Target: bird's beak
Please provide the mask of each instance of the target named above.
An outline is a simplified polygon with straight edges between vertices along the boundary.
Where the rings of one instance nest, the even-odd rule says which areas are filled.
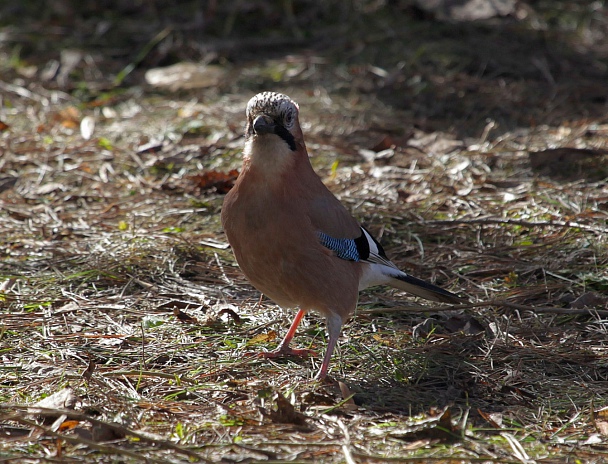
[[[271,117],[265,115],[261,115],[256,117],[253,123],[253,128],[255,133],[259,135],[260,134],[267,134],[275,132],[275,123]]]

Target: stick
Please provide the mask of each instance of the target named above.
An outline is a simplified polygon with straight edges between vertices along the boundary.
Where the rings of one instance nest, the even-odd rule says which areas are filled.
[[[560,227],[579,228],[583,230],[591,231],[595,232],[608,233],[608,228],[587,225],[576,222],[566,221],[542,221],[536,222],[508,219],[480,218],[482,219],[473,219],[436,220],[423,221],[423,224],[434,225],[468,224],[503,225],[515,225],[527,227]]]
[[[562,308],[547,306],[531,306],[508,302],[503,300],[490,300],[475,303],[447,306],[423,306],[419,305],[401,306],[363,310],[359,312],[364,314],[368,314],[408,312],[437,312],[467,309],[485,306],[489,306],[504,307],[512,309],[543,313],[569,315],[578,315],[582,314],[593,315],[598,315],[604,317],[608,316],[608,310],[589,308]]]

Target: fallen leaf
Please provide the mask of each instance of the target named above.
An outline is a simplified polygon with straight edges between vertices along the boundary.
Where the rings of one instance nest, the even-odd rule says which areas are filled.
[[[63,421],[58,430],[58,431],[62,432],[74,429],[80,422],[76,420],[65,420],[67,421]]]
[[[88,380],[91,378],[96,366],[95,362],[91,359],[90,358],[87,368],[83,373],[82,376],[84,379]]]
[[[79,398],[74,393],[70,387],[67,387],[39,401],[31,406],[48,409],[74,409]],[[65,416],[59,413],[49,412],[47,413],[43,413],[37,414],[37,417],[42,418],[46,424],[53,423],[61,417],[64,417],[61,421],[65,420]]]
[[[381,140],[378,141],[371,149],[377,153],[385,150],[390,149],[396,146],[397,145],[394,139],[394,138],[389,135],[384,135]]]
[[[502,428],[502,415],[498,413],[486,413],[479,409],[477,409],[477,410],[481,417],[485,420],[493,427],[498,429]]]
[[[35,407],[47,408],[52,409],[73,409],[75,406],[78,399],[71,388],[67,387],[41,400],[33,405]]]
[[[218,317],[222,316],[222,315],[226,314],[230,316],[236,324],[240,325],[242,322],[239,315],[233,310],[229,308],[222,308],[218,313]]]
[[[302,402],[309,406],[313,406],[317,407],[321,406],[325,409],[328,406],[334,406],[335,402],[334,398],[330,397],[329,395],[313,392],[305,392],[302,396]]]
[[[196,318],[185,313],[178,308],[174,308],[173,311],[174,316],[181,322],[183,323],[194,324],[199,324],[199,322]]]
[[[383,338],[380,334],[373,334],[373,339],[383,345],[393,348],[398,348],[398,345],[393,341],[392,340]]]
[[[338,383],[343,400],[347,400],[342,405],[343,408],[349,410],[354,410],[359,408],[354,401],[353,394],[345,383],[338,381]]]
[[[592,411],[592,416],[593,422],[596,428],[601,435],[608,437],[608,406],[597,410]]]
[[[224,194],[231,190],[234,185],[234,183],[238,176],[238,170],[235,169],[225,173],[217,171],[208,171],[188,177],[196,186],[202,190],[213,190]]]
[[[302,426],[307,424],[306,420],[307,416],[295,410],[294,406],[280,393],[276,393],[274,396],[274,407],[270,409],[260,407],[260,411],[264,417],[269,418],[273,423],[293,424]]]
[[[608,436],[608,422],[604,421],[596,421],[595,425],[596,425],[597,430],[604,436]]]
[[[263,333],[261,333],[248,340],[246,344],[248,346],[265,343],[275,340],[277,338],[277,334],[276,331],[272,330],[271,331]]]
[[[608,407],[603,407],[603,408],[596,410],[593,411],[593,413],[595,418],[600,418],[608,420]]]
[[[79,127],[80,119],[80,112],[74,105],[69,107],[65,108],[57,113],[54,119],[61,124],[65,128],[75,129]]]

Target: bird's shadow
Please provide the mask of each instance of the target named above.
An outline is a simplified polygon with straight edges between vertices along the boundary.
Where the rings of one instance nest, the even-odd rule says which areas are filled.
[[[465,410],[522,414],[522,409],[532,415],[540,408],[561,408],[568,411],[572,401],[589,401],[590,397],[603,394],[598,390],[606,379],[606,361],[576,341],[577,337],[564,337],[567,346],[557,346],[560,336],[554,333],[536,334],[545,344],[528,346],[489,339],[484,335],[478,336],[454,335],[449,342],[438,346],[428,345],[405,356],[401,368],[390,370],[385,368],[358,374],[342,380],[354,395],[353,400],[357,406],[378,413],[390,413],[410,416],[427,412],[431,409],[451,406]]]

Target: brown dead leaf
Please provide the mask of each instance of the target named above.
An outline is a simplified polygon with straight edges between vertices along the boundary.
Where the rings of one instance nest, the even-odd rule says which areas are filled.
[[[305,405],[314,407],[323,406],[321,407],[334,406],[336,401],[330,395],[313,392],[305,392],[302,396],[302,401]]]
[[[238,325],[242,324],[240,317],[232,308],[228,308],[224,307],[216,313],[211,312],[207,313],[203,319],[200,323],[205,326],[212,327],[218,325],[223,325],[226,323],[224,321],[220,320],[221,316],[226,315],[231,319]]]
[[[398,346],[392,340],[383,338],[380,334],[373,334],[373,339],[383,345],[393,348],[398,348]]]
[[[87,380],[91,378],[96,366],[95,362],[91,359],[90,359],[86,370],[83,372],[82,377]]]
[[[218,313],[218,317],[219,317],[225,314],[229,315],[237,325],[243,324],[242,323],[242,322],[239,315],[233,310],[229,308],[222,308]]]
[[[353,394],[345,383],[338,381],[339,388],[343,399],[346,400],[342,406],[345,409],[350,410],[354,410],[359,408],[354,401]]]
[[[10,126],[2,121],[0,119],[0,132],[2,132],[8,129],[9,129]]]
[[[274,340],[278,337],[276,331],[272,330],[271,331],[259,334],[247,341],[247,346],[266,343]]]
[[[597,429],[600,434],[606,437],[608,437],[608,422],[603,420],[601,421],[596,421],[595,424]]]
[[[597,410],[592,411],[592,419],[595,426],[599,433],[604,436],[608,438],[608,406]]]
[[[194,324],[199,324],[199,322],[196,318],[185,313],[178,308],[174,308],[173,311],[174,316],[181,322],[183,323]]]
[[[502,428],[502,415],[497,413],[487,413],[479,409],[477,409],[477,411],[481,417],[485,420],[493,427],[498,429]]]
[[[264,417],[268,418],[274,423],[292,424],[302,426],[306,426],[307,424],[306,420],[307,416],[295,410],[294,406],[280,393],[276,393],[274,396],[274,407],[270,409],[260,407],[260,411]]]
[[[235,169],[225,173],[213,170],[212,171],[208,171],[188,177],[196,186],[202,190],[214,190],[219,193],[224,194],[231,190],[238,175],[238,170]]]
[[[376,152],[380,152],[395,147],[397,144],[393,137],[389,135],[384,135],[381,140],[378,141],[372,148],[372,150]]]
[[[59,123],[66,128],[75,129],[79,128],[80,124],[81,115],[79,110],[74,106],[70,106],[65,108],[60,111],[55,115],[54,120]]]
[[[608,407],[604,407],[596,411],[595,409],[593,412],[593,417],[597,419],[598,418],[603,419],[608,421]]]
[[[80,422],[76,420],[67,420],[63,422],[62,423],[57,431],[62,432],[63,432],[74,429]]]

